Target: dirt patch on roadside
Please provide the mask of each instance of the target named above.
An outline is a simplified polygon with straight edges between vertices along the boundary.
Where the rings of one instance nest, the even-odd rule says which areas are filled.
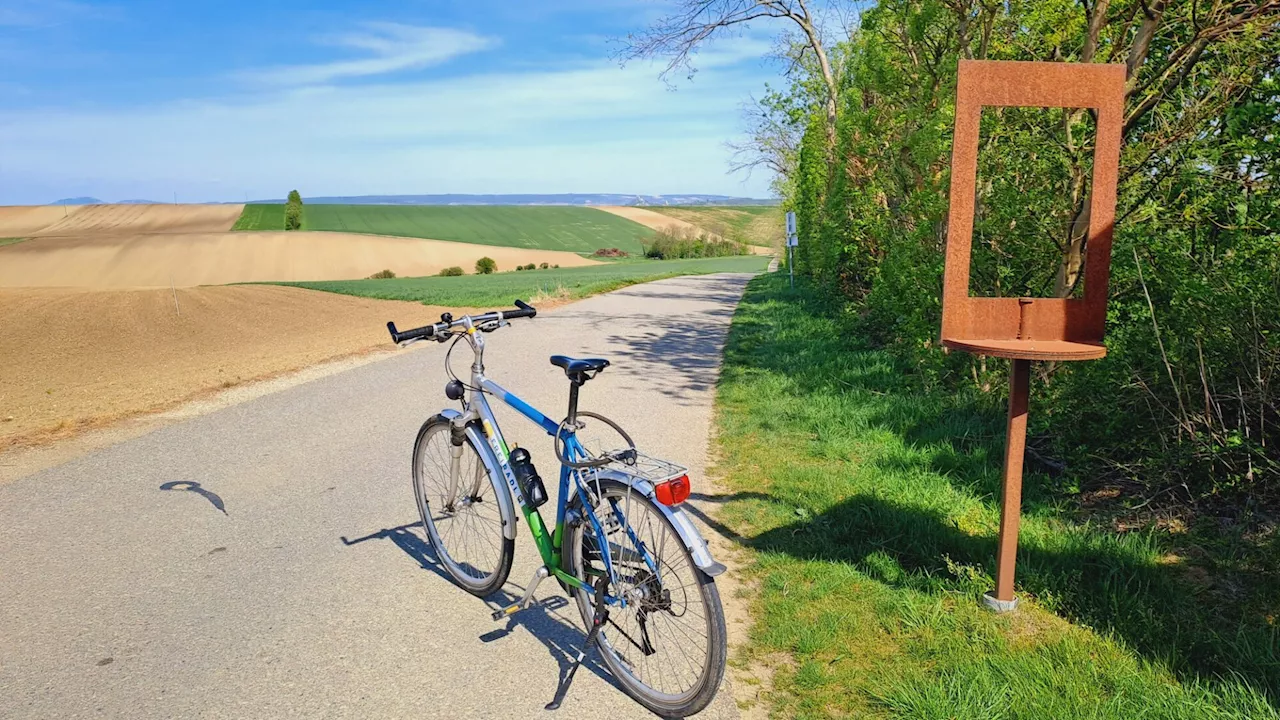
[[[545,263],[567,267],[597,264],[571,252],[524,249],[410,238],[327,232],[244,232],[95,235],[38,238],[0,248],[0,287],[64,287],[97,288],[180,287],[246,282],[358,279],[388,268],[400,276],[434,275],[443,268],[457,265],[470,273],[479,257],[492,257],[503,271],[527,263]]]
[[[407,327],[436,318],[442,309],[404,302],[372,300],[292,288],[255,286],[177,289],[179,315],[170,289],[95,292],[60,289],[0,290],[0,449],[49,441],[141,413],[153,412],[249,381],[281,374],[335,358],[394,349],[386,335],[385,322],[392,319]]]
[[[42,228],[32,235],[48,237],[71,235],[88,235],[154,233],[192,233],[229,231],[243,211],[243,204],[221,205],[136,204],[124,205],[103,204],[78,207],[77,211]]]

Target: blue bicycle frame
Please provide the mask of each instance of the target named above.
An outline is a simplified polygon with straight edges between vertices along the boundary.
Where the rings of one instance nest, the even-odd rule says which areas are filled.
[[[567,585],[584,590],[593,595],[596,591],[591,585],[561,568],[567,511],[574,492],[590,497],[583,473],[561,463],[555,524],[550,534],[538,509],[529,504],[520,487],[510,463],[509,450],[486,394],[495,396],[540,427],[552,437],[559,436],[564,445],[565,457],[572,462],[588,459],[589,455],[576,437],[575,428],[562,426],[517,396],[486,377],[483,372],[484,338],[472,329],[467,335],[477,357],[472,367],[472,388],[465,412],[454,419],[455,424],[461,426],[478,419],[482,426],[485,439],[511,494],[523,514],[546,569]],[[590,502],[583,502],[583,520],[590,523],[611,584],[617,585],[617,572],[604,528]],[[618,526],[624,528],[637,553],[653,573],[658,574],[658,566],[651,553],[631,527],[617,503],[613,501],[611,509]],[[607,603],[626,607],[626,599],[608,596]]]

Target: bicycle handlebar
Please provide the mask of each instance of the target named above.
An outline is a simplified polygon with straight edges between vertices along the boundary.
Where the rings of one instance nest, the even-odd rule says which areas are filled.
[[[401,332],[397,330],[394,322],[388,322],[387,327],[393,341],[397,344],[424,339],[428,339],[447,332],[452,328],[465,326],[467,320],[469,319],[473,327],[482,325],[493,321],[536,317],[537,309],[521,300],[517,299],[514,303],[517,309],[502,311],[491,311],[475,316],[465,316],[458,320],[447,319],[441,322]]]

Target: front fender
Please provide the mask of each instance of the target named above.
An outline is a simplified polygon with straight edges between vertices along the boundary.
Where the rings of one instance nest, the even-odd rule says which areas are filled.
[[[490,477],[498,479],[503,491],[497,493],[497,500],[500,506],[500,515],[503,519],[503,538],[515,540],[517,516],[510,493],[505,490],[504,473],[477,422],[467,423],[465,431],[479,455]],[[453,423],[463,416],[457,409],[444,409],[439,415]]]
[[[628,485],[651,500],[653,505],[669,520],[690,553],[696,566],[709,576],[714,577],[721,575],[726,571],[726,567],[713,558],[708,545],[697,528],[681,508],[664,505],[656,500],[653,485],[647,480],[616,471],[606,470],[600,472],[601,477],[607,477]]]

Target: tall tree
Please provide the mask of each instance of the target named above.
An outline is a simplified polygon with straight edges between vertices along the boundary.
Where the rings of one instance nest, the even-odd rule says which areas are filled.
[[[826,119],[829,144],[834,144],[839,104],[839,69],[833,62],[828,46],[829,38],[823,23],[823,11],[835,14],[851,10],[854,3],[845,0],[678,0],[675,11],[659,19],[644,31],[628,35],[620,57],[624,60],[665,58],[669,61],[662,75],[678,72],[694,72],[693,60],[699,48],[718,35],[745,27],[754,21],[780,21],[788,24],[801,38],[799,61],[811,58],[824,88],[822,103]]]

